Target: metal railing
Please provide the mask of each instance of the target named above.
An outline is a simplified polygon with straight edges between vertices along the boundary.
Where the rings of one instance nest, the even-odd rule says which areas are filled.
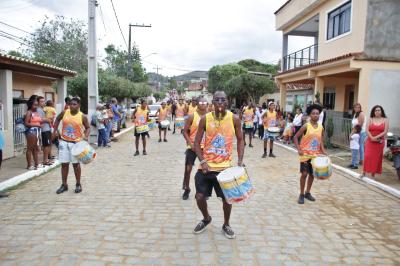
[[[318,58],[317,53],[318,55],[318,45],[316,44],[311,46],[307,47],[283,57],[283,69],[284,71],[311,64],[317,62]]]
[[[352,129],[352,119],[348,118],[341,117],[336,115],[328,115],[325,124],[326,130],[328,129],[329,125],[329,119],[332,119],[333,125],[333,134],[330,140],[332,144],[346,148],[349,148],[350,141],[349,137]]]
[[[26,138],[24,133],[18,132],[16,130],[16,120],[20,118],[23,118],[27,110],[27,108],[26,104],[16,104],[14,105],[13,106],[13,120],[14,140],[14,152],[15,154],[19,154],[23,152],[26,147]]]

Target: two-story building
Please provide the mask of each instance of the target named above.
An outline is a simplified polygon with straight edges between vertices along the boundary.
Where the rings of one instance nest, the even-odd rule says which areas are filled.
[[[282,70],[275,78],[280,88],[280,105],[287,111],[292,111],[287,106],[287,91],[299,84],[312,86],[313,98],[318,94],[320,102],[329,109],[345,115],[352,109],[353,104],[359,102],[368,116],[372,107],[377,104],[382,105],[390,121],[391,130],[400,133],[400,48],[400,0],[289,0],[276,11],[276,29],[282,32]],[[288,54],[289,36],[301,36],[313,38],[314,44],[301,50]]]

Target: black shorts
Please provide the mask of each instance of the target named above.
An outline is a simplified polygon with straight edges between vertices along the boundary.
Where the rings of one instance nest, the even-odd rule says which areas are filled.
[[[311,162],[311,159],[305,162],[300,162],[300,173],[307,172],[307,173],[312,175],[313,174],[313,170]]]
[[[161,124],[159,122],[158,127],[160,130],[167,130],[167,128],[162,128]]]
[[[247,128],[243,127],[243,133],[247,134],[245,133],[249,134],[253,134],[254,128],[253,127],[251,128]]]
[[[195,161],[197,157],[196,153],[191,149],[189,149],[191,148],[187,149],[185,153],[186,155],[185,161],[185,165],[192,165],[192,167],[195,163]]]
[[[149,132],[147,131],[148,132],[138,133],[136,132],[136,128],[134,133],[135,137],[145,136],[149,136]]]
[[[224,195],[219,184],[217,180],[217,176],[220,172],[209,172],[205,174],[200,170],[196,173],[195,177],[195,181],[196,193],[198,193],[203,194],[205,198],[211,197],[213,188],[216,194],[219,198],[225,199]]]
[[[46,131],[41,133],[42,139],[42,145],[43,147],[47,147],[51,146],[52,142],[51,141],[51,135],[52,135],[51,131]]]

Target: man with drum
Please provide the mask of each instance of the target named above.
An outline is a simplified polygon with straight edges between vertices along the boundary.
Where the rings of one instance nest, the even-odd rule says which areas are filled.
[[[192,104],[194,100],[197,102],[197,107],[194,113],[189,116],[186,121],[183,133],[183,135],[186,141],[187,146],[185,163],[185,167],[183,185],[184,192],[182,196],[182,200],[188,200],[189,196],[191,190],[189,185],[190,181],[190,177],[193,166],[197,156],[194,149],[194,140],[197,133],[198,126],[200,121],[201,117],[207,113],[208,104],[206,99],[204,97],[200,97],[199,99],[192,99]],[[202,141],[202,145],[204,144]]]
[[[187,106],[186,112],[187,116],[193,115],[197,109],[198,107],[198,103],[196,97],[193,97],[190,104],[188,105]]]
[[[235,234],[230,226],[229,222],[232,206],[226,202],[225,198],[220,185],[217,179],[217,175],[222,171],[233,166],[233,141],[235,136],[237,141],[238,167],[243,165],[244,144],[240,118],[227,110],[228,103],[226,94],[222,91],[218,91],[214,93],[213,102],[215,111],[208,113],[201,118],[194,143],[196,153],[200,161],[200,170],[195,174],[196,199],[199,210],[202,212],[203,218],[195,228],[193,233],[198,234],[204,231],[212,219],[208,212],[206,200],[211,196],[213,187],[217,196],[223,199],[224,222],[222,229],[225,236],[230,239],[235,238]],[[200,146],[204,136],[204,149]]]
[[[164,135],[164,142],[167,142],[166,136],[168,125],[169,127],[168,113],[168,108],[165,102],[163,101],[161,104],[161,106],[157,112],[156,115],[158,117],[159,127],[158,125],[159,131],[159,141],[157,142],[162,142],[162,137],[161,139],[162,133],[163,131]],[[168,123],[166,123],[167,121]]]
[[[244,107],[242,111],[243,125],[243,133],[244,145],[246,145],[245,136],[247,133],[249,136],[249,147],[253,147],[252,142],[254,126],[255,109],[253,104],[251,102],[250,104]]]
[[[90,130],[90,126],[88,118],[80,110],[81,101],[79,97],[73,97],[70,101],[69,108],[61,112],[57,117],[54,124],[54,130],[52,136],[53,141],[56,137],[58,128],[62,121],[62,126],[59,144],[59,160],[61,164],[62,186],[56,191],[57,195],[69,190],[68,189],[67,179],[69,170],[69,164],[72,163],[76,180],[76,184],[75,193],[79,193],[83,190],[80,182],[81,176],[81,169],[79,161],[72,154],[72,150],[75,145],[82,140],[86,140],[89,138]]]
[[[182,134],[184,123],[184,118],[186,110],[186,105],[183,100],[183,98],[179,98],[179,101],[176,107],[175,118],[175,124],[173,133],[174,135],[175,131],[176,127],[179,131],[180,128]]]
[[[146,146],[146,136],[150,135],[148,134],[149,129],[148,125],[149,117],[149,111],[147,107],[147,103],[145,99],[141,99],[140,103],[142,104],[137,108],[135,110],[132,116],[133,116],[133,121],[135,125],[135,145],[136,151],[133,156],[138,156],[139,154],[139,143],[140,137],[142,138],[143,150],[143,155],[147,155]]]
[[[300,160],[300,171],[301,175],[300,180],[300,195],[298,201],[299,204],[304,204],[304,199],[311,201],[315,201],[315,198],[311,195],[310,191],[313,183],[314,177],[313,168],[311,163],[312,159],[316,157],[321,154],[325,155],[327,154],[324,147],[324,129],[322,125],[318,123],[319,119],[320,112],[322,111],[322,106],[315,104],[308,106],[306,111],[308,116],[310,117],[310,121],[303,125],[298,132],[294,135],[294,143],[298,151],[299,156]],[[305,188],[307,176],[308,176],[307,185],[306,190]],[[299,145],[299,139],[301,136],[301,141]]]
[[[262,158],[266,158],[267,154],[268,142],[270,143],[269,156],[270,157],[276,157],[273,153],[273,144],[275,137],[272,133],[279,133],[279,128],[277,128],[278,125],[277,114],[275,110],[275,106],[274,102],[270,101],[268,105],[268,110],[265,111],[262,116],[263,123],[264,129],[264,134],[263,138],[264,142],[264,152],[262,156]],[[276,131],[277,129],[277,132],[273,132],[274,130]]]

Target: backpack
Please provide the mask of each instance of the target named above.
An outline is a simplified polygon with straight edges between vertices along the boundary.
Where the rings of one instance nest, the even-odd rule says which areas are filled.
[[[91,118],[90,125],[94,127],[97,127],[97,117],[95,112],[94,114],[92,114]]]
[[[25,133],[27,129],[27,127],[25,125],[24,121],[24,117],[20,117],[15,120],[15,132],[18,133]]]

